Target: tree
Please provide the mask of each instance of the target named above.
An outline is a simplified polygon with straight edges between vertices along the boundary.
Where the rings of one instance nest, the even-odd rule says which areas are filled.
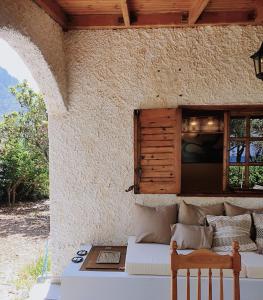
[[[42,197],[48,194],[48,120],[44,102],[42,95],[34,92],[28,85],[29,84],[25,81],[10,89],[11,93],[16,97],[22,109],[21,112],[15,112],[4,116],[3,120],[0,124],[0,185],[2,189],[2,199],[6,199],[9,205],[14,204],[18,196],[20,200],[26,200],[32,198],[37,198]]]

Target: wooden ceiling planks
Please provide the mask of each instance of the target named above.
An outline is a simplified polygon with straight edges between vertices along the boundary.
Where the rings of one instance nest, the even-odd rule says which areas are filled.
[[[208,4],[210,0],[195,0],[192,5],[189,12],[189,17],[188,21],[190,25],[191,25],[195,24],[198,19]]]
[[[56,21],[66,30],[77,29],[117,28],[163,27],[172,26],[180,26],[220,25],[237,24],[243,25],[250,24],[254,25],[263,24],[263,0],[164,0],[68,0],[34,0],[40,6]]]

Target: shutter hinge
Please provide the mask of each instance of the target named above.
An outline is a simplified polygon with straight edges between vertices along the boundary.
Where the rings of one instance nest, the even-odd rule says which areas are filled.
[[[134,113],[135,116],[139,116],[140,114],[140,109],[136,109],[135,108]]]

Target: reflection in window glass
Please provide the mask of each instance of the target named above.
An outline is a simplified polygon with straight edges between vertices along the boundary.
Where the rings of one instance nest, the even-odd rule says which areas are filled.
[[[263,190],[263,166],[250,166],[249,169],[249,184],[250,188]]]
[[[242,189],[244,185],[245,177],[245,167],[243,166],[230,166],[229,169],[229,186],[233,188],[238,188]]]
[[[246,136],[246,119],[244,118],[232,118],[230,121],[230,137],[242,137]]]
[[[263,162],[263,141],[255,141],[250,143],[250,162]]]
[[[263,135],[263,118],[251,118],[250,121],[250,136],[253,137],[262,137]]]
[[[232,163],[240,163],[245,162],[245,157],[246,149],[245,142],[236,142],[234,141],[230,143],[229,156],[229,162]]]

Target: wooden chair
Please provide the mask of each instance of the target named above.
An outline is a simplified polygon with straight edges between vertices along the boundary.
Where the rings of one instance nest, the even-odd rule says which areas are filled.
[[[172,280],[172,300],[177,300],[177,274],[179,269],[187,269],[187,275],[186,279],[187,283],[186,299],[190,300],[190,269],[198,269],[197,284],[197,299],[201,300],[201,269],[209,269],[208,276],[208,299],[212,300],[212,269],[220,269],[220,300],[224,300],[223,270],[224,269],[233,269],[233,300],[240,300],[240,293],[239,274],[241,270],[241,257],[239,253],[239,246],[238,242],[233,242],[232,247],[232,255],[221,255],[216,253],[209,250],[204,249],[196,250],[189,254],[185,255],[181,255],[177,253],[177,245],[174,241],[171,246],[172,248],[171,258]]]

